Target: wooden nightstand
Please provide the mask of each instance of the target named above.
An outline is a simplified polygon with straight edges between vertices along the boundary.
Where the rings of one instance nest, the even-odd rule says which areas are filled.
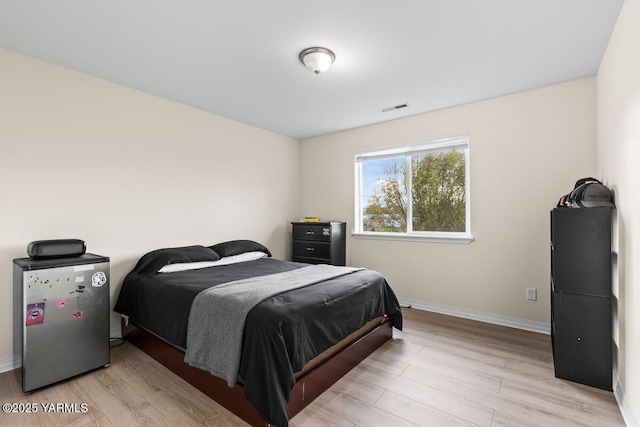
[[[346,222],[330,221],[332,222],[292,222],[292,261],[316,264],[331,264],[341,266],[345,266],[345,248]]]

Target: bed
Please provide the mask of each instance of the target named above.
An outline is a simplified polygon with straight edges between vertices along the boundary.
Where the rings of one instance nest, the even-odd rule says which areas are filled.
[[[319,266],[273,259],[267,248],[256,242],[245,240],[235,240],[208,247],[200,246],[161,249],[144,255],[124,280],[115,308],[135,328],[126,338],[252,425],[287,426],[290,418],[391,336],[391,326],[402,329],[402,316],[397,299],[384,278],[375,271],[345,267]],[[203,369],[216,375],[203,375]]]

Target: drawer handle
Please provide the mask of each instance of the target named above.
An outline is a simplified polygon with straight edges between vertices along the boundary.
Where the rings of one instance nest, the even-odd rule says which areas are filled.
[[[313,235],[316,233],[313,231],[306,231],[306,234],[309,235]]]
[[[314,251],[315,249],[316,248],[308,247],[305,249],[308,251]]]

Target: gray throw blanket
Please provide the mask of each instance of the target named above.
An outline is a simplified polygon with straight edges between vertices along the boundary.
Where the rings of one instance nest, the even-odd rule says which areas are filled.
[[[290,271],[225,283],[210,288],[198,294],[192,304],[189,316],[187,335],[187,347],[184,360],[190,365],[207,371],[227,381],[228,385],[233,388],[237,383],[241,355],[243,335],[246,317],[250,310],[265,299],[292,290],[315,284],[327,280],[349,274],[362,269],[327,265],[314,265]]]

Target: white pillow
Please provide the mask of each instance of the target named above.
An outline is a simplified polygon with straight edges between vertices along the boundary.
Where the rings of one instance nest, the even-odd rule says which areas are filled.
[[[184,271],[204,268],[225,265],[256,260],[262,258],[267,257],[267,253],[256,251],[254,252],[248,252],[237,255],[221,258],[216,261],[208,261],[189,263],[177,263],[165,265],[157,272],[162,273],[166,273]]]

